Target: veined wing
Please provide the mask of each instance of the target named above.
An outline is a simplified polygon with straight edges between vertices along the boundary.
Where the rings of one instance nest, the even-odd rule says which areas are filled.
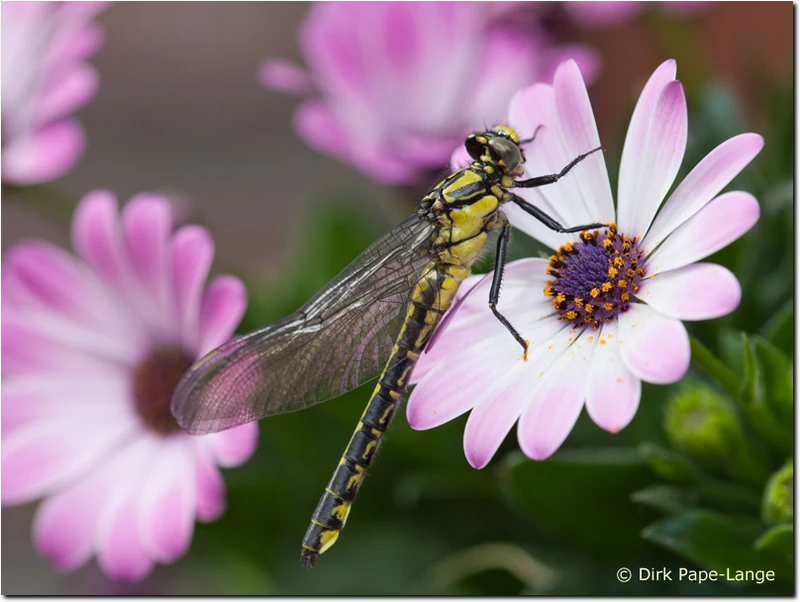
[[[173,396],[172,411],[181,426],[193,434],[216,432],[271,415],[299,410],[340,395],[379,375],[390,355],[406,312],[411,290],[428,263],[427,251],[435,225],[415,214],[385,234],[369,247],[325,287],[296,312],[258,331],[233,339],[199,360],[184,376]]]

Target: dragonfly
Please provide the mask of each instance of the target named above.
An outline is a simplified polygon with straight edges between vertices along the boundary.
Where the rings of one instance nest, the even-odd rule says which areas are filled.
[[[233,339],[201,358],[186,372],[175,391],[171,408],[180,426],[192,434],[213,433],[265,417],[301,410],[341,395],[377,377],[378,382],[350,440],[314,512],[301,546],[301,563],[313,568],[319,556],[336,542],[366,474],[407,388],[415,365],[455,300],[456,292],[484,248],[491,233],[499,232],[488,307],[522,348],[525,360],[529,344],[497,308],[511,229],[503,207],[511,202],[556,232],[569,233],[604,227],[598,223],[566,227],[513,191],[556,183],[599,147],[578,156],[557,173],[523,179],[525,158],[523,146],[535,138],[521,141],[512,126],[500,125],[468,136],[465,144],[472,163],[442,180],[423,199],[414,214],[383,235],[295,313],[256,331]]]

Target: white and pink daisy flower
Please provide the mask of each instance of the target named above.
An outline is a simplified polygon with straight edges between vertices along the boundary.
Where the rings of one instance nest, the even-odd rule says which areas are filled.
[[[75,211],[72,232],[77,257],[39,239],[19,243],[5,253],[2,275],[2,504],[21,504],[43,497],[34,521],[33,538],[39,552],[61,570],[74,570],[95,554],[102,569],[113,578],[131,580],[143,577],[155,563],[170,563],[186,553],[196,520],[211,521],[219,517],[225,507],[225,489],[218,467],[238,466],[252,456],[257,440],[257,424],[252,423],[214,435],[192,437],[180,430],[169,410],[171,395],[181,376],[193,361],[230,338],[248,303],[243,283],[231,276],[218,276],[205,286],[214,253],[213,240],[203,227],[188,225],[173,232],[173,218],[167,198],[146,194],[133,198],[119,215],[115,196],[99,190],[86,196]]]
[[[682,320],[705,320],[725,315],[737,308],[741,295],[740,285],[729,269],[700,261],[746,233],[759,219],[759,205],[753,196],[741,190],[718,194],[761,150],[764,140],[756,134],[738,135],[715,148],[681,182],[658,211],[681,166],[687,139],[687,107],[674,61],[664,62],[649,79],[635,108],[624,145],[615,208],[603,155],[595,152],[555,185],[518,192],[565,225],[606,222],[610,228],[580,235],[555,233],[514,206],[506,210],[514,225],[557,251],[549,260],[530,257],[507,265],[498,308],[531,344],[526,362],[517,343],[490,312],[487,303],[490,280],[473,277],[470,292],[465,285],[461,304],[418,365],[413,377],[417,383],[407,406],[408,423],[415,429],[433,428],[471,410],[464,434],[465,455],[472,466],[480,469],[488,463],[516,422],[520,448],[531,458],[541,460],[551,455],[564,442],[584,406],[595,424],[613,433],[629,424],[639,405],[642,381],[666,385],[682,378],[690,365],[690,344]],[[510,103],[509,121],[525,140],[541,125],[535,141],[527,146],[526,177],[557,172],[577,155],[601,145],[586,88],[577,65],[569,60],[558,68],[553,85],[537,84],[519,92]]]
[[[522,87],[538,81],[550,81],[556,66],[567,57],[575,58],[588,78],[597,71],[598,60],[594,52],[581,45],[556,45],[543,33],[523,33],[493,18],[497,3],[469,2],[324,2],[314,4],[301,30],[300,41],[309,72],[285,60],[268,60],[261,66],[260,79],[265,87],[310,97],[295,114],[295,125],[301,137],[314,148],[350,163],[376,179],[390,183],[407,183],[428,169],[438,169],[446,163],[453,149],[462,141],[464,132],[501,119],[513,94]]]
[[[2,178],[4,182],[19,185],[35,184],[56,179],[70,170],[84,153],[85,137],[82,126],[69,115],[88,102],[97,91],[98,74],[85,60],[98,49],[103,39],[103,31],[91,19],[107,6],[107,2],[39,2],[3,1],[0,9],[2,13],[2,70]]]

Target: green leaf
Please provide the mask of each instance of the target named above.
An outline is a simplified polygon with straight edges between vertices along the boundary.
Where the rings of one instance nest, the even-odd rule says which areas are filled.
[[[634,492],[631,496],[631,501],[650,507],[664,514],[676,514],[687,510],[697,502],[697,496],[692,494],[688,489],[666,484],[659,484],[646,487]]]
[[[690,483],[694,481],[696,476],[696,470],[687,459],[677,453],[649,442],[644,442],[639,447],[639,452],[641,456],[655,474],[665,480],[680,483]]]
[[[755,427],[774,448],[787,455],[791,455],[793,448],[793,381],[792,364],[784,354],[761,337],[755,336],[749,338],[743,334],[745,343],[744,384],[743,396],[746,410]]]
[[[787,577],[791,575],[791,567],[780,555],[768,550],[755,550],[752,543],[763,528],[758,520],[743,516],[732,517],[705,510],[692,510],[655,523],[643,530],[642,535],[647,540],[662,546],[685,558],[705,568],[721,572],[743,570],[774,570],[778,576]]]
[[[794,547],[793,525],[786,524],[773,527],[767,530],[755,543],[755,550],[772,550],[783,555],[788,559],[792,559]]]
[[[742,374],[744,365],[744,354],[745,354],[743,337],[739,330],[728,328],[723,328],[719,334],[719,348],[721,358],[730,369],[737,374]]]
[[[643,510],[630,499],[631,492],[653,483],[653,477],[639,454],[633,449],[603,448],[591,449],[562,450],[544,462],[531,461],[518,452],[505,457],[501,477],[503,486],[513,505],[527,518],[542,529],[545,539],[549,534],[556,541],[568,540],[589,554],[607,561],[612,559],[619,561],[639,556],[647,549],[639,537],[639,531],[655,514]]]

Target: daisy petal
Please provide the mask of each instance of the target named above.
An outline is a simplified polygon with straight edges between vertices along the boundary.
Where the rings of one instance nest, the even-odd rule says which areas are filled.
[[[490,391],[492,398],[479,404],[470,413],[464,433],[464,451],[469,464],[476,469],[481,469],[488,464],[519,417],[530,399],[532,391],[522,386],[518,379],[513,377],[504,379],[505,387],[492,387]]]
[[[138,519],[140,508],[138,492],[149,475],[152,468],[159,465],[160,441],[152,437],[140,437],[126,447],[106,464],[110,471],[109,477],[104,481],[109,495],[100,515],[95,542],[98,563],[105,573],[115,579],[127,581],[139,580],[151,570],[152,564],[142,544]]]
[[[579,69],[575,60],[569,60],[561,65],[556,72],[553,86],[555,94],[555,103],[564,143],[568,155],[575,157],[601,146],[599,136],[587,90]],[[583,160],[568,177],[574,179],[580,192],[590,222],[610,223],[614,221],[614,207],[607,169],[602,152],[597,152]]]
[[[73,246],[81,257],[102,277],[116,287],[117,290],[124,293],[128,279],[127,258],[120,243],[121,240],[116,196],[107,191],[99,190],[88,193],[81,201],[74,213],[72,228]]]
[[[86,141],[83,129],[78,122],[70,119],[57,122],[38,130],[33,136],[11,141],[4,145],[2,157],[3,180],[17,185],[31,185],[56,179],[67,173],[77,162],[84,153]]]
[[[314,86],[310,76],[305,70],[290,61],[282,59],[270,59],[262,63],[259,68],[258,75],[259,82],[266,88],[286,93],[304,96],[311,94],[314,90]]]
[[[536,84],[517,93],[512,99],[509,111],[509,121],[523,139],[536,136],[534,142],[525,146],[527,160],[525,166],[525,177],[534,177],[558,172],[576,157],[565,147],[560,130],[555,102],[555,93],[552,86]],[[556,184],[530,189],[517,189],[517,194],[555,219],[565,226],[571,226],[592,223],[592,217],[585,204],[573,201],[584,198],[574,178],[580,166],[576,166],[575,170]],[[512,205],[504,208],[513,225],[552,248],[557,248],[566,242],[577,240],[577,234],[558,234],[516,206]]]
[[[143,547],[149,557],[158,562],[171,563],[184,554],[188,548],[193,531],[196,503],[196,487],[194,479],[196,469],[191,440],[185,436],[165,441],[160,446],[158,462],[148,476],[141,494],[138,529]]]
[[[709,203],[668,237],[656,251],[647,258],[647,267],[649,275],[654,275],[690,264],[706,257],[723,248],[747,232],[759,220],[760,210],[757,200],[749,192],[733,191],[718,197]]]
[[[672,232],[701,209],[731,181],[760,151],[764,145],[764,139],[756,134],[749,133],[737,136],[726,141],[713,150],[694,168],[674,191],[655,220],[651,229],[643,241],[644,248],[653,249]]]
[[[349,159],[351,152],[348,134],[338,119],[326,104],[320,101],[310,100],[301,105],[294,114],[294,125],[300,136],[313,148],[323,153],[330,154],[344,160]]]
[[[201,356],[225,342],[232,334],[241,319],[247,305],[247,293],[243,283],[239,279],[232,276],[219,276],[212,281],[204,294],[200,319],[200,339],[198,356]]]
[[[618,332],[621,354],[626,366],[636,377],[653,384],[668,384],[680,380],[687,372],[690,360],[690,348],[688,335],[683,325],[679,320],[663,316],[646,305],[640,304],[632,304],[627,312],[620,316]]]
[[[644,150],[646,146],[652,117],[656,106],[663,90],[668,83],[675,80],[676,70],[676,61],[670,59],[661,64],[651,76],[643,89],[633,113],[624,143],[619,172],[617,223],[627,232],[633,232],[626,226],[632,226],[635,222],[633,215],[637,204],[640,200],[637,196],[638,181],[644,170]]]
[[[555,75],[555,70],[564,62],[568,60],[573,60],[578,66],[580,72],[585,82],[592,84],[597,78],[601,70],[603,62],[599,53],[589,46],[580,44],[565,44],[556,47],[551,50],[542,52],[544,62],[550,63],[550,67],[546,73],[538,79],[544,82],[552,82]]]
[[[135,427],[127,421],[108,423],[104,420],[90,421],[74,417],[56,422],[44,422],[16,430],[2,441],[2,504],[16,504],[25,502],[49,493],[71,482],[102,461],[106,454]]]
[[[494,352],[496,336],[480,344],[471,345],[451,357],[449,362],[437,362],[435,366],[417,385],[410,397],[407,406],[407,417],[410,427],[416,430],[427,430],[448,422],[471,409],[476,401],[476,389],[482,385],[476,385],[476,378],[483,384],[491,381],[490,375],[497,373],[509,358]],[[458,366],[458,370],[470,378],[452,378],[453,366]],[[449,374],[448,387],[442,387],[443,378]],[[445,344],[447,337],[439,344]]]
[[[588,382],[586,403],[587,413],[598,426],[614,434],[627,426],[637,411],[641,394],[641,381],[627,369],[621,357],[617,334],[617,327],[614,323],[603,326],[593,357]]]
[[[73,570],[86,562],[92,554],[100,513],[109,496],[108,479],[113,478],[107,467],[93,472],[83,480],[45,500],[38,509],[34,520],[33,533],[34,542],[39,553],[61,570],[68,571]]]
[[[35,320],[26,320],[12,317],[11,312],[4,310],[2,317],[2,355],[4,376],[14,374],[23,377],[38,375],[105,374],[124,374],[125,360],[135,357],[139,350],[128,338],[116,341],[94,330],[78,331],[74,329],[67,330],[68,322],[55,322],[51,319],[46,326]],[[58,328],[53,328],[53,323],[58,324]],[[41,312],[40,317],[48,316]],[[113,343],[119,343],[115,349]]]
[[[741,288],[735,276],[727,269],[719,265],[707,263],[698,263],[662,273],[657,276],[644,281],[638,296],[654,309],[663,315],[681,320],[705,320],[727,315],[737,307],[741,299]]]
[[[639,150],[642,154],[640,166],[641,172],[635,175],[637,182],[632,199],[626,199],[620,196],[620,213],[629,217],[624,221],[620,218],[619,226],[621,231],[642,235],[646,233],[667,192],[672,185],[680,167],[685,151],[688,132],[688,116],[684,91],[680,81],[672,81],[665,86],[655,106],[644,146]],[[625,203],[634,203],[631,213],[625,213]]]
[[[143,548],[138,530],[138,524],[135,519],[137,510],[137,502],[136,497],[132,496],[127,499],[121,501],[110,516],[106,519],[104,529],[106,536],[97,559],[100,566],[104,572],[113,578],[123,581],[136,581],[141,579],[152,569],[152,563]]]
[[[218,469],[205,449],[199,446],[195,458],[196,463],[197,513],[198,520],[209,522],[217,519],[223,513],[226,503],[226,492],[224,482]]]
[[[492,368],[487,373],[482,391],[476,391],[475,407],[470,414],[465,430],[464,439],[464,450],[468,461],[475,469],[481,469],[489,462],[532,397],[533,393],[543,378],[542,368],[547,366],[554,355],[550,353],[550,348],[564,343],[564,334],[559,330],[554,329],[551,337],[531,350],[527,361],[517,359],[513,361],[507,360]],[[492,357],[493,354],[484,353],[484,357]]]
[[[596,342],[590,342],[581,337],[570,345],[545,372],[542,382],[536,389],[528,406],[520,418],[518,429],[518,438],[521,450],[529,457],[536,460],[542,460],[553,454],[562,444],[575,424],[584,402],[588,373],[592,355]]]
[[[212,434],[205,437],[208,441],[218,464],[224,467],[233,467],[241,464],[250,458],[254,451],[258,440],[258,422],[250,422],[221,432]]]
[[[214,243],[207,230],[199,226],[190,225],[183,227],[175,233],[172,243],[172,274],[176,306],[176,313],[181,319],[181,337],[186,349],[193,350],[197,348],[198,340],[198,325],[200,317],[202,292],[214,255]]]
[[[45,309],[75,316],[92,317],[92,307],[98,305],[90,294],[96,286],[93,275],[71,255],[56,246],[43,241],[31,240],[16,244],[5,256],[4,269],[11,272],[15,286],[23,289],[26,294],[25,305],[35,303]],[[24,292],[19,290],[13,290],[14,295]]]
[[[45,89],[39,98],[37,106],[37,116],[42,123],[48,123],[61,118],[76,110],[88,102],[95,94],[98,88],[99,78],[95,69],[87,64],[78,64],[66,74],[60,76]]]
[[[132,431],[139,426],[138,417],[128,403],[114,403],[109,400],[125,399],[129,388],[128,378],[123,374],[113,377],[95,369],[91,381],[73,375],[61,376],[51,373],[45,378],[5,378],[2,384],[2,435],[4,442],[11,435],[19,430],[47,423],[59,424],[70,421],[76,415],[93,418],[102,424],[128,424]]]
[[[151,194],[141,194],[132,198],[125,207],[122,214],[122,225],[132,270],[139,282],[144,295],[156,308],[156,313],[162,318],[173,319],[169,282],[170,253],[169,240],[173,225],[173,217],[168,201],[162,196]]]

